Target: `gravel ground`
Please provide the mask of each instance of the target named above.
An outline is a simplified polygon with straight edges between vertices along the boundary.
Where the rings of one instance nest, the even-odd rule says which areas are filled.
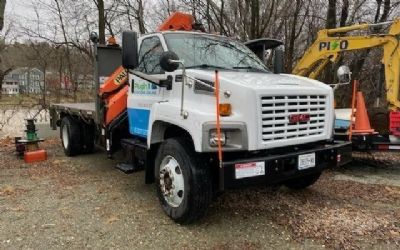
[[[80,249],[84,248],[101,249],[318,249],[334,248],[341,249],[398,249],[400,244],[400,174],[399,157],[391,153],[392,165],[369,167],[362,164],[354,164],[338,170],[325,172],[317,183],[309,189],[296,193],[285,188],[254,188],[227,192],[213,202],[204,219],[193,225],[181,226],[174,223],[163,214],[155,194],[155,186],[144,184],[143,172],[127,176],[113,168],[115,161],[107,160],[101,152],[70,158],[64,156],[58,139],[49,139],[43,145],[49,152],[49,161],[30,165],[25,164],[13,155],[12,138],[0,139],[0,249]]]

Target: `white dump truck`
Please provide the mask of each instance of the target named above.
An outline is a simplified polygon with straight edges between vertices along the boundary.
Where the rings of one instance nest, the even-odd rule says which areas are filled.
[[[122,56],[122,64],[128,75],[126,81],[116,80],[117,88],[108,95],[97,95],[96,104],[56,104],[52,106],[52,125],[61,127],[60,136],[67,154],[73,155],[92,150],[94,144],[103,145],[110,157],[121,146],[127,159],[116,167],[127,173],[144,170],[146,183],[155,183],[162,208],[169,217],[180,223],[191,223],[203,215],[215,194],[227,189],[258,185],[271,185],[282,184],[293,189],[303,189],[315,183],[324,169],[346,163],[350,160],[351,147],[350,143],[333,141],[334,110],[332,88],[320,82],[302,77],[270,71],[247,46],[231,38],[194,31],[162,31],[138,37],[134,31],[123,32],[122,53],[120,48],[108,48],[98,45],[96,49],[117,50]],[[104,121],[113,103],[104,104],[104,99],[122,90],[126,103],[125,109],[109,123]],[[282,65],[282,57],[276,53],[275,65]],[[96,60],[112,61],[109,56],[96,56]],[[217,94],[219,100],[218,113],[220,123],[217,127]],[[98,66],[96,71],[99,79],[102,66]],[[219,82],[219,88],[216,94],[216,77]],[[218,157],[221,150],[222,158]]]

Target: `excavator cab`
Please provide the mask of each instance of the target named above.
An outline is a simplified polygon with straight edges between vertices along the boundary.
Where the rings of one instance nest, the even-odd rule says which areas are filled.
[[[255,53],[264,63],[267,67],[273,69],[273,72],[278,74],[284,72],[284,57],[283,42],[279,40],[275,39],[267,38],[261,38],[259,39],[251,40],[244,43],[247,47]]]

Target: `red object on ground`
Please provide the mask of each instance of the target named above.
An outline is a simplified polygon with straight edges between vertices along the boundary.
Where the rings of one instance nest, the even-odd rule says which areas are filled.
[[[46,150],[45,150],[41,149],[43,150],[27,151],[24,154],[24,160],[26,163],[30,163],[47,160],[47,154]]]
[[[158,27],[157,31],[175,30],[179,30],[192,31],[193,27],[194,19],[192,15],[183,13],[181,12],[175,12],[169,17]]]
[[[395,111],[391,111],[393,112],[390,112],[390,130],[391,134],[395,135],[396,136],[400,136],[400,112]]]

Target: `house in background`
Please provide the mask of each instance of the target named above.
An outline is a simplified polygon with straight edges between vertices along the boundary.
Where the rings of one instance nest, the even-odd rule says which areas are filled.
[[[8,94],[16,94],[18,93],[25,94],[41,94],[44,86],[44,76],[43,72],[36,68],[30,68],[25,67],[21,68],[18,68],[8,73],[5,77],[3,83],[2,89],[2,93],[11,92]],[[14,92],[18,91],[17,93]]]
[[[44,86],[44,76],[43,72],[36,68],[19,68],[13,71],[18,75],[19,79],[20,93],[29,94],[41,94]]]
[[[89,74],[79,74],[77,78],[78,89],[86,89],[91,90],[89,89],[94,89],[95,82],[94,81],[93,75]]]
[[[2,90],[2,94],[9,95],[16,95],[20,93],[19,86],[19,85],[18,81],[13,80],[12,78],[7,78],[9,79],[4,79],[3,82],[1,92]]]

